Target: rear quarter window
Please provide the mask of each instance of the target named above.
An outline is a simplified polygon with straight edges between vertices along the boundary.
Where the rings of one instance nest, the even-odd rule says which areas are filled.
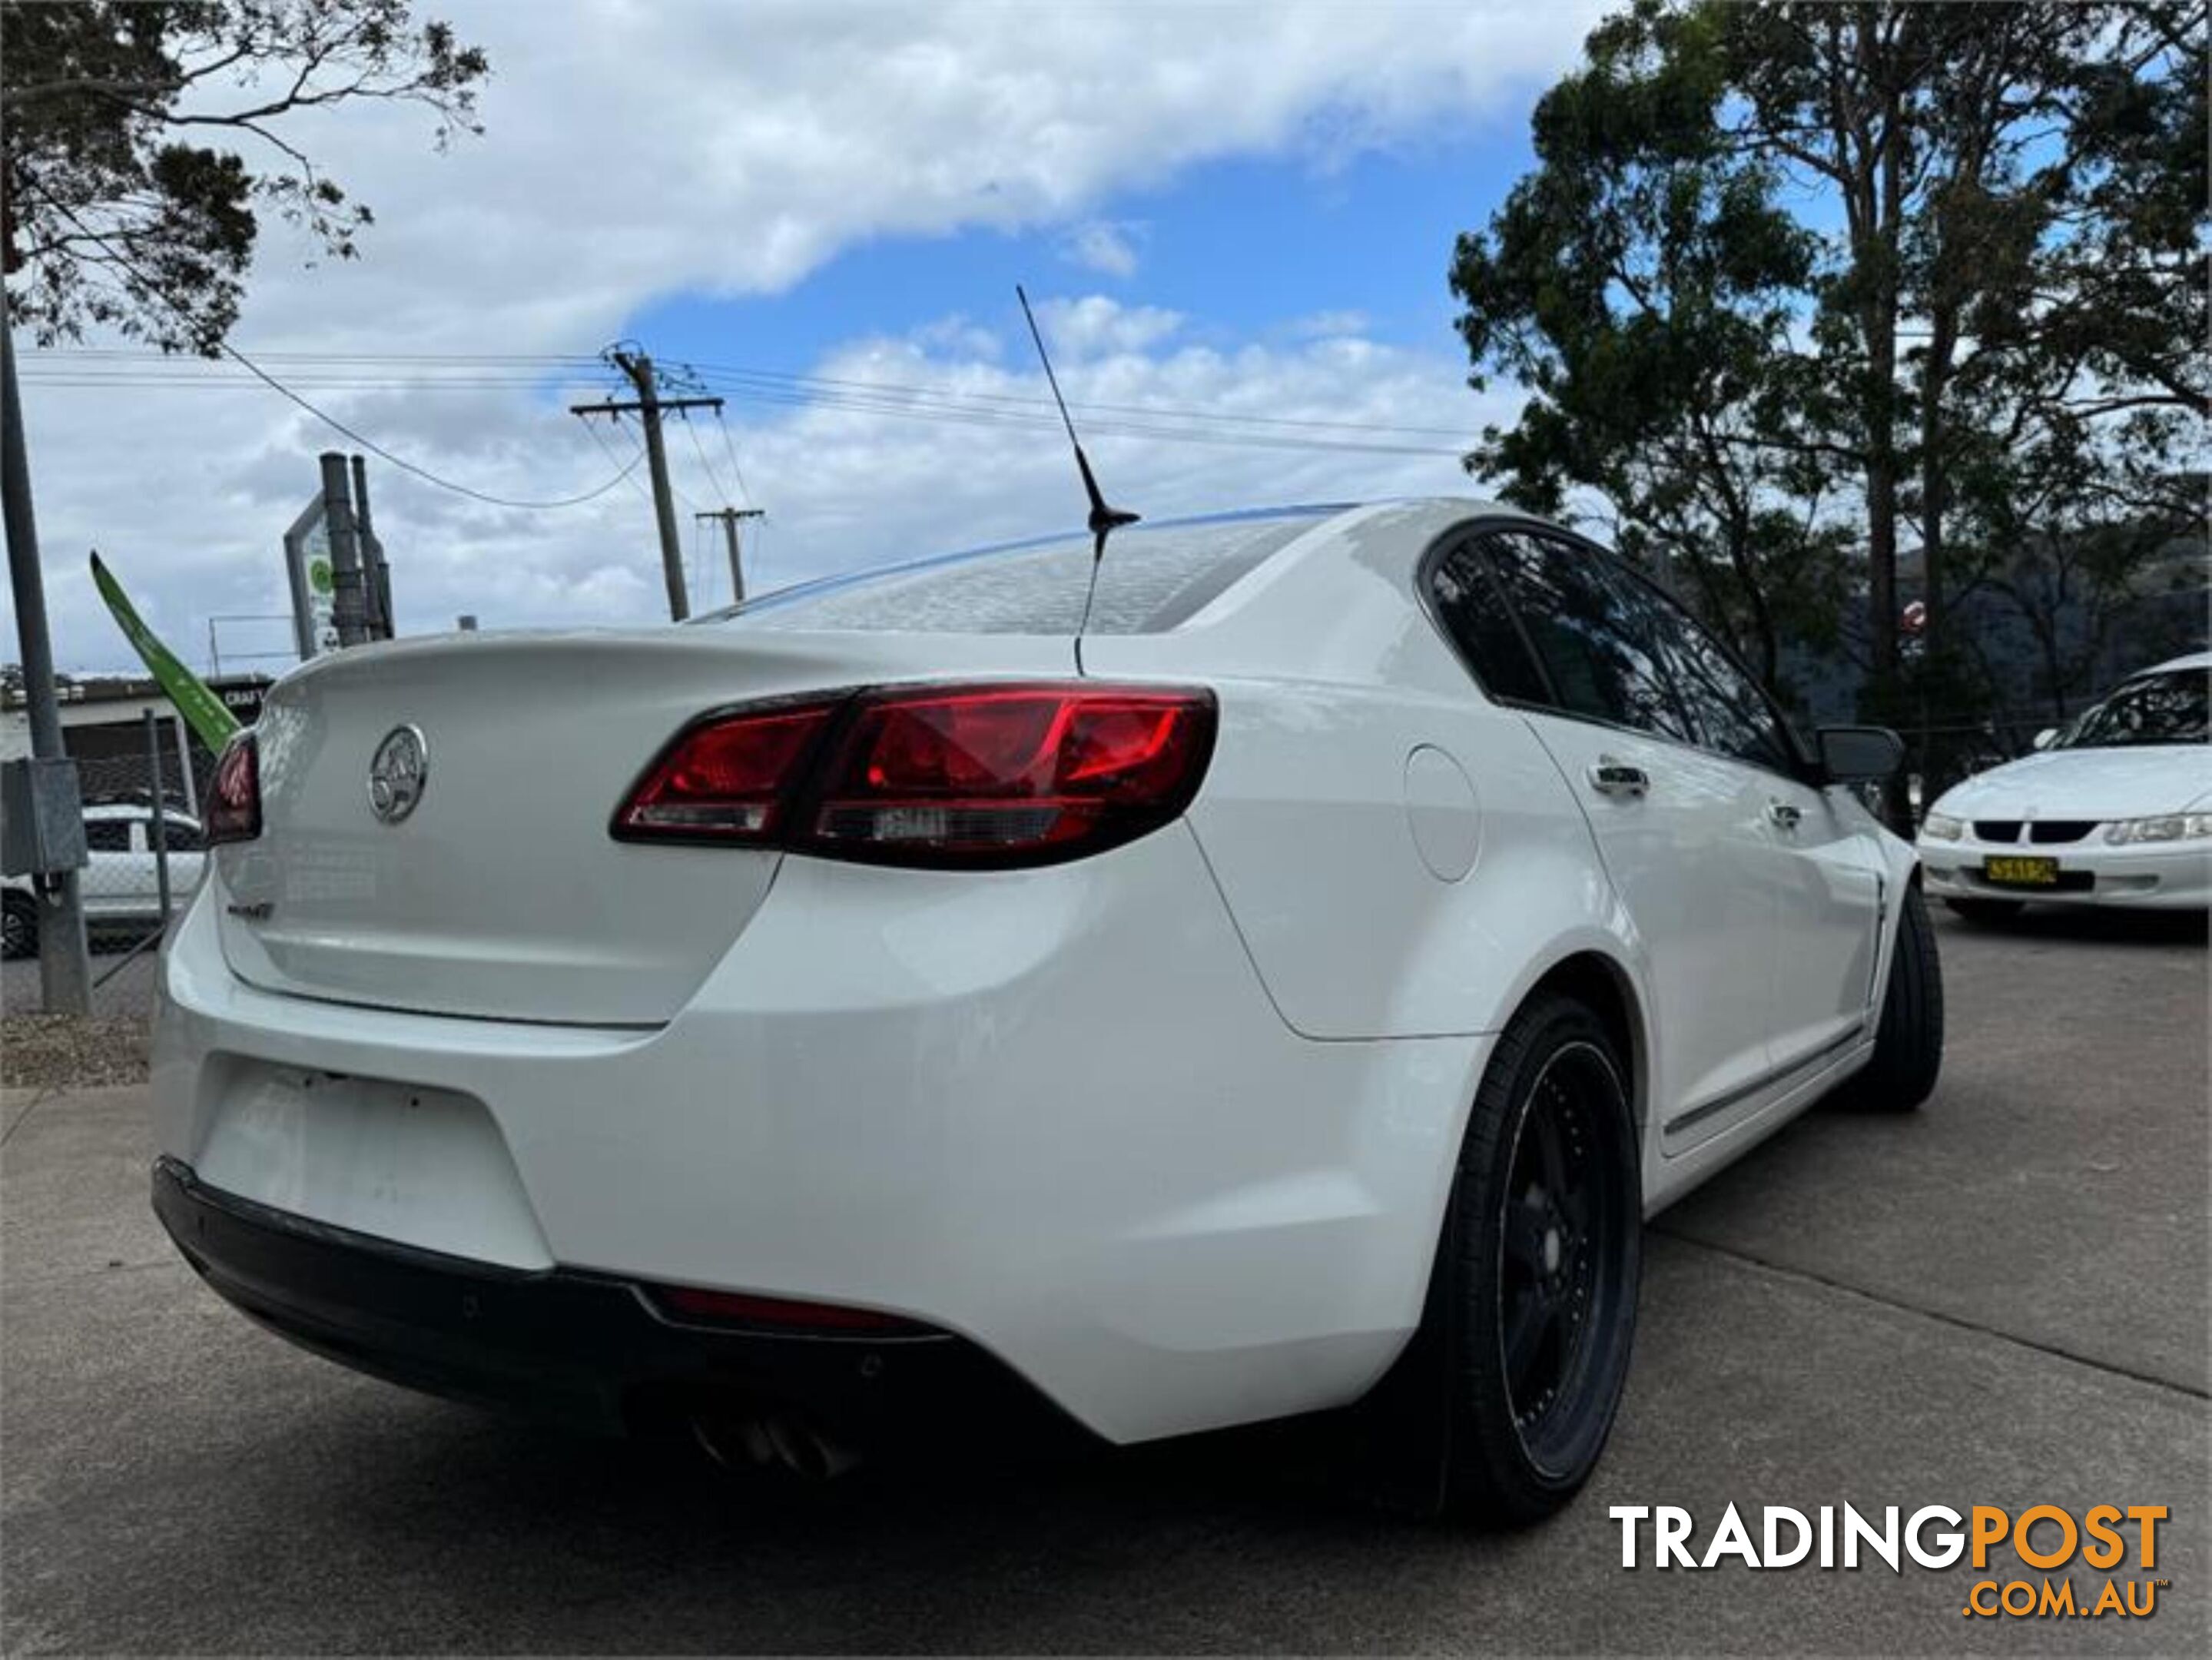
[[[1493,696],[1540,705],[1549,700],[1550,691],[1475,542],[1469,540],[1437,559],[1427,575],[1428,592],[1435,613],[1484,690]]]

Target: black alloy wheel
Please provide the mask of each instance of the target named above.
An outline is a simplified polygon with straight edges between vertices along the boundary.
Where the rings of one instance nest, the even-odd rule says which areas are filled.
[[[1865,1110],[1902,1113],[1917,1109],[1931,1094],[1940,1074],[1944,1047],[1945,1009],[1939,949],[1924,897],[1917,883],[1905,888],[1872,1056],[1867,1065],[1846,1081],[1838,1098]]]
[[[1620,1180],[1604,1164],[1612,1150],[1601,1120],[1626,1112],[1619,1077],[1607,1056],[1591,1043],[1575,1043],[1554,1050],[1532,1088],[1519,1124],[1501,1207],[1496,1320],[1507,1396],[1523,1452],[1538,1468],[1564,1475],[1584,1459],[1609,1427],[1613,1402],[1604,1386],[1603,1335],[1594,1329],[1619,1310],[1621,1233],[1640,1223]]]
[[[1559,1510],[1579,1489],[1597,1463],[1620,1405],[1632,1349],[1641,1262],[1641,1178],[1629,1073],[1611,1031],[1587,1004],[1564,994],[1540,993],[1516,1015],[1495,1044],[1468,1120],[1421,1324],[1393,1369],[1361,1404],[1352,1420],[1359,1487],[1389,1508],[1425,1516],[1451,1514],[1492,1524],[1525,1525]]]

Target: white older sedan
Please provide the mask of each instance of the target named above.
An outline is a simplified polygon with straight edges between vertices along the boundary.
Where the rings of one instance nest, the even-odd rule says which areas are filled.
[[[2164,909],[2202,909],[2212,904],[2212,745],[2208,745],[2208,678],[2212,678],[2212,653],[2198,653],[2140,672],[2058,733],[2043,734],[2039,752],[1971,777],[1941,796],[1921,825],[1918,841],[1928,891],[1970,920],[2000,921],[2019,913],[2028,901]]]
[[[101,802],[87,806],[83,813],[88,859],[81,880],[86,924],[94,931],[144,933],[165,921],[155,850],[156,831],[150,806],[137,802]],[[39,955],[41,909],[28,877],[9,877],[0,892],[0,957],[11,961]],[[158,838],[166,846],[172,909],[182,908],[200,877],[203,861],[201,829],[198,822],[171,809],[165,813]]]

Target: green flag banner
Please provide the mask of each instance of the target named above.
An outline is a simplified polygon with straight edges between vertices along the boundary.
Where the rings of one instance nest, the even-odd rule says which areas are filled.
[[[208,749],[219,752],[240,725],[215,692],[187,668],[143,623],[122,588],[94,551],[89,559],[94,580],[115,620],[155,679]]]

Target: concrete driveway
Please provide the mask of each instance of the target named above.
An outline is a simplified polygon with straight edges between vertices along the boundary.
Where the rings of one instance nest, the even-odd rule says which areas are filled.
[[[1518,1537],[1425,1528],[1367,1512],[1310,1478],[1299,1437],[1225,1436],[1028,1470],[958,1458],[805,1492],[731,1479],[628,1447],[551,1437],[362,1379],[296,1353],[221,1306],[172,1256],[147,1213],[143,1090],[11,1099],[0,1161],[5,1274],[0,1277],[0,1635],[9,1651],[1354,1651],[2203,1652],[2212,1595],[2208,1401],[2208,958],[2202,925],[2148,929],[2061,917],[1997,933],[1941,921],[1952,1018],[1944,1083],[1922,1114],[1895,1121],[1815,1112],[1655,1225],[1629,1399],[1598,1479],[1566,1515]],[[1609,1504],[1686,1505],[1703,1544],[1729,1500],[1757,1507],[2166,1505],[2153,1578],[2169,1582],[2150,1620],[1964,1619],[1968,1570],[1624,1571]]]

